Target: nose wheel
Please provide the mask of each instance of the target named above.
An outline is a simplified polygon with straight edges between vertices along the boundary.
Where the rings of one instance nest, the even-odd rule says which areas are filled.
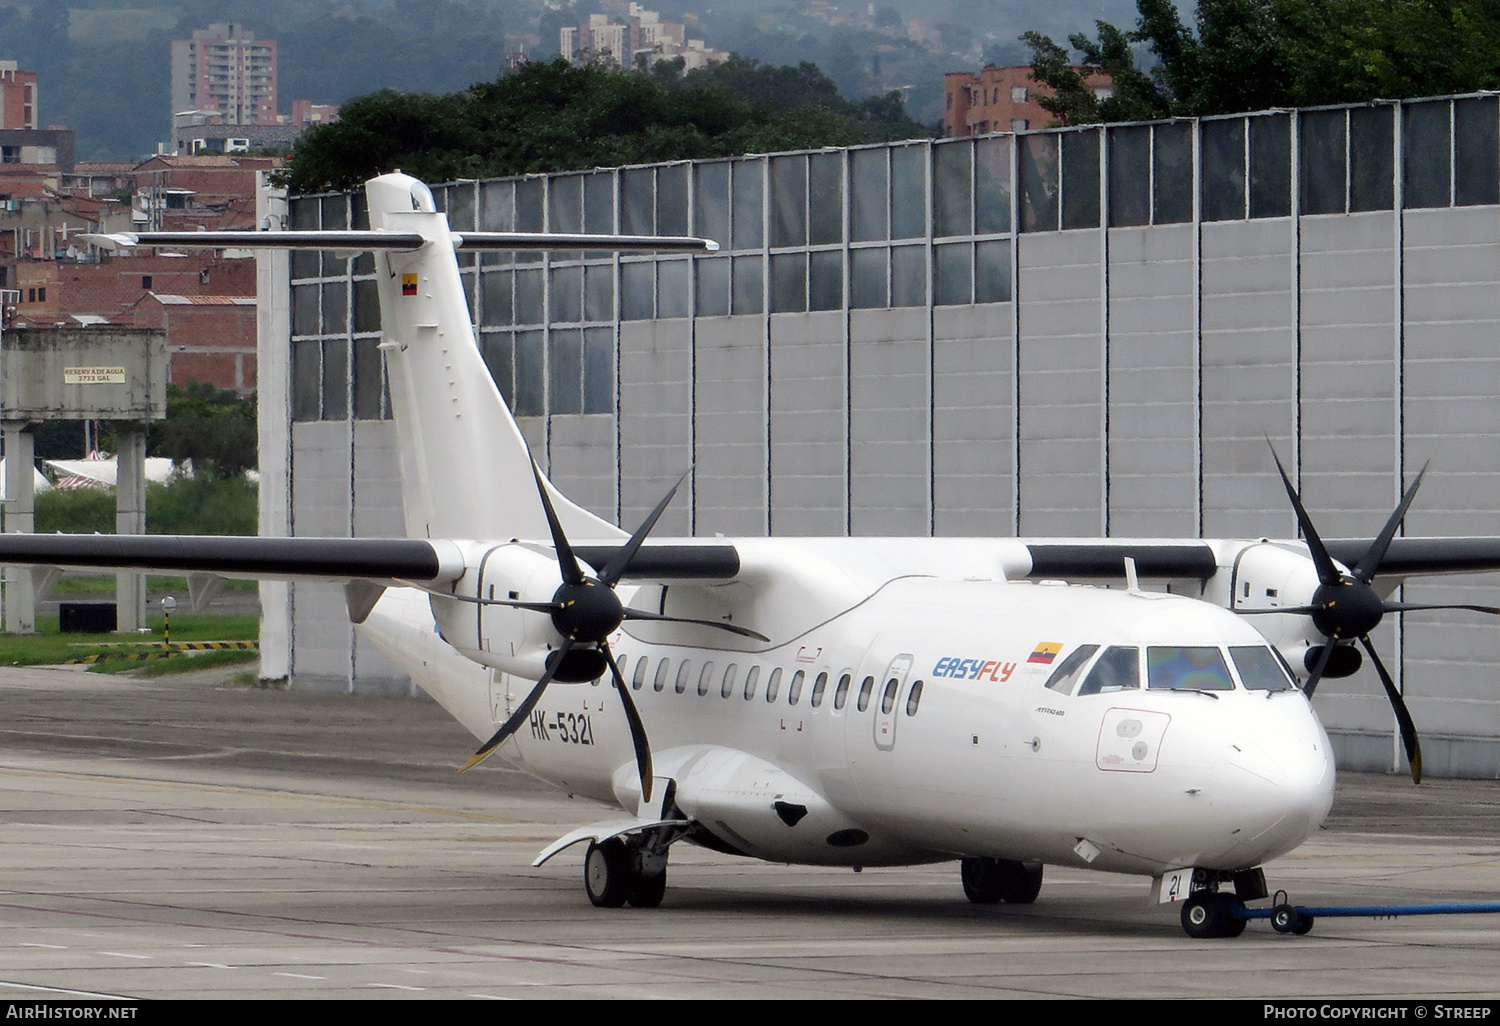
[[[1195,939],[1233,938],[1243,934],[1247,920],[1243,917],[1244,905],[1237,897],[1212,891],[1197,891],[1184,901],[1181,911],[1181,922],[1186,934]]]

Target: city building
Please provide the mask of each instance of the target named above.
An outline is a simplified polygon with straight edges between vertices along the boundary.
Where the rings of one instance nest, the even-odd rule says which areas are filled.
[[[279,169],[285,163],[280,157],[201,153],[196,155],[152,157],[134,169],[133,220],[138,230],[163,230],[172,231],[250,228],[255,227],[255,192],[258,173]]]
[[[434,189],[456,228],[700,234],[724,243],[714,255],[501,254],[465,264],[482,352],[544,469],[563,492],[612,522],[636,525],[686,468],[694,474],[662,518],[658,535],[970,535],[1292,538],[1297,528],[1266,442],[1283,454],[1325,536],[1371,538],[1424,460],[1432,465],[1403,529],[1410,535],[1500,536],[1500,96],[1480,95],[1116,126],[1096,126],[461,183]],[[301,253],[265,258],[260,374],[264,534],[392,536],[402,534],[396,442],[386,408],[373,261]],[[1500,776],[1500,624],[1461,613],[1389,615],[1374,634],[1421,730],[1429,775]],[[337,586],[300,584],[263,593],[265,664],[298,687],[406,692],[411,685],[352,632]],[[1382,686],[1368,662],[1355,676],[1322,682],[1316,702],[1344,767],[1390,771],[1401,760]],[[1404,584],[1404,601],[1496,604],[1497,575]],[[359,195],[296,198],[287,226],[342,228],[361,217]]]
[[[176,295],[150,291],[135,304],[133,322],[136,327],[160,328],[166,332],[168,350],[168,382],[173,385],[196,381],[245,394],[255,389],[257,350],[256,330],[257,302],[256,297],[215,294]]]
[[[20,70],[17,60],[0,60],[0,130],[38,129],[37,72]]]
[[[562,27],[559,36],[559,54],[574,63],[590,60],[607,60],[629,67],[642,57],[652,61],[682,58],[685,71],[726,59],[728,54],[706,46],[703,40],[687,38],[684,23],[663,20],[658,12],[645,9],[639,3],[629,2],[623,21],[614,21],[608,13],[590,14],[588,21],[576,27]]]
[[[944,77],[944,137],[952,138],[1001,132],[1018,132],[1048,127],[1056,118],[1036,101],[1040,98],[1054,95],[1050,87],[1034,82],[1029,65],[1000,67],[988,66],[977,72],[949,72]],[[1113,83],[1108,75],[1100,73],[1088,79],[1098,97],[1103,100],[1113,95]]]
[[[171,92],[172,112],[197,111],[217,113],[225,125],[275,125],[277,121],[277,44],[275,40],[256,39],[255,33],[236,23],[216,23],[203,30],[194,31],[190,39],[171,41]]]

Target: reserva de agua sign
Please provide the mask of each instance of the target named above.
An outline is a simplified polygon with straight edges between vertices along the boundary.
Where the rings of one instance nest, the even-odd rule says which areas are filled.
[[[64,367],[63,374],[65,384],[74,385],[124,383],[126,379],[126,369],[122,366],[108,366],[106,367]]]

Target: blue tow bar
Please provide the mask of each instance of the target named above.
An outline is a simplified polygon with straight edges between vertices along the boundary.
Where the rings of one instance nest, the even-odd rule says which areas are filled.
[[[1330,906],[1323,907],[1292,905],[1286,899],[1285,892],[1278,892],[1276,905],[1268,909],[1251,909],[1240,906],[1232,913],[1245,920],[1270,919],[1273,929],[1280,933],[1307,934],[1311,929],[1316,918],[1396,918],[1402,916],[1500,913],[1500,902],[1483,902],[1406,905]]]

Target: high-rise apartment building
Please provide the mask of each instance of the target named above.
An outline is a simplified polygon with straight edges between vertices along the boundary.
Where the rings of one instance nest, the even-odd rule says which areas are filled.
[[[0,130],[37,129],[37,72],[20,70],[17,60],[0,60]]]
[[[254,33],[235,23],[215,23],[205,30],[195,30],[191,39],[172,41],[172,114],[193,110],[220,115],[222,124],[269,125],[277,122],[277,44],[275,40],[257,39]]]

